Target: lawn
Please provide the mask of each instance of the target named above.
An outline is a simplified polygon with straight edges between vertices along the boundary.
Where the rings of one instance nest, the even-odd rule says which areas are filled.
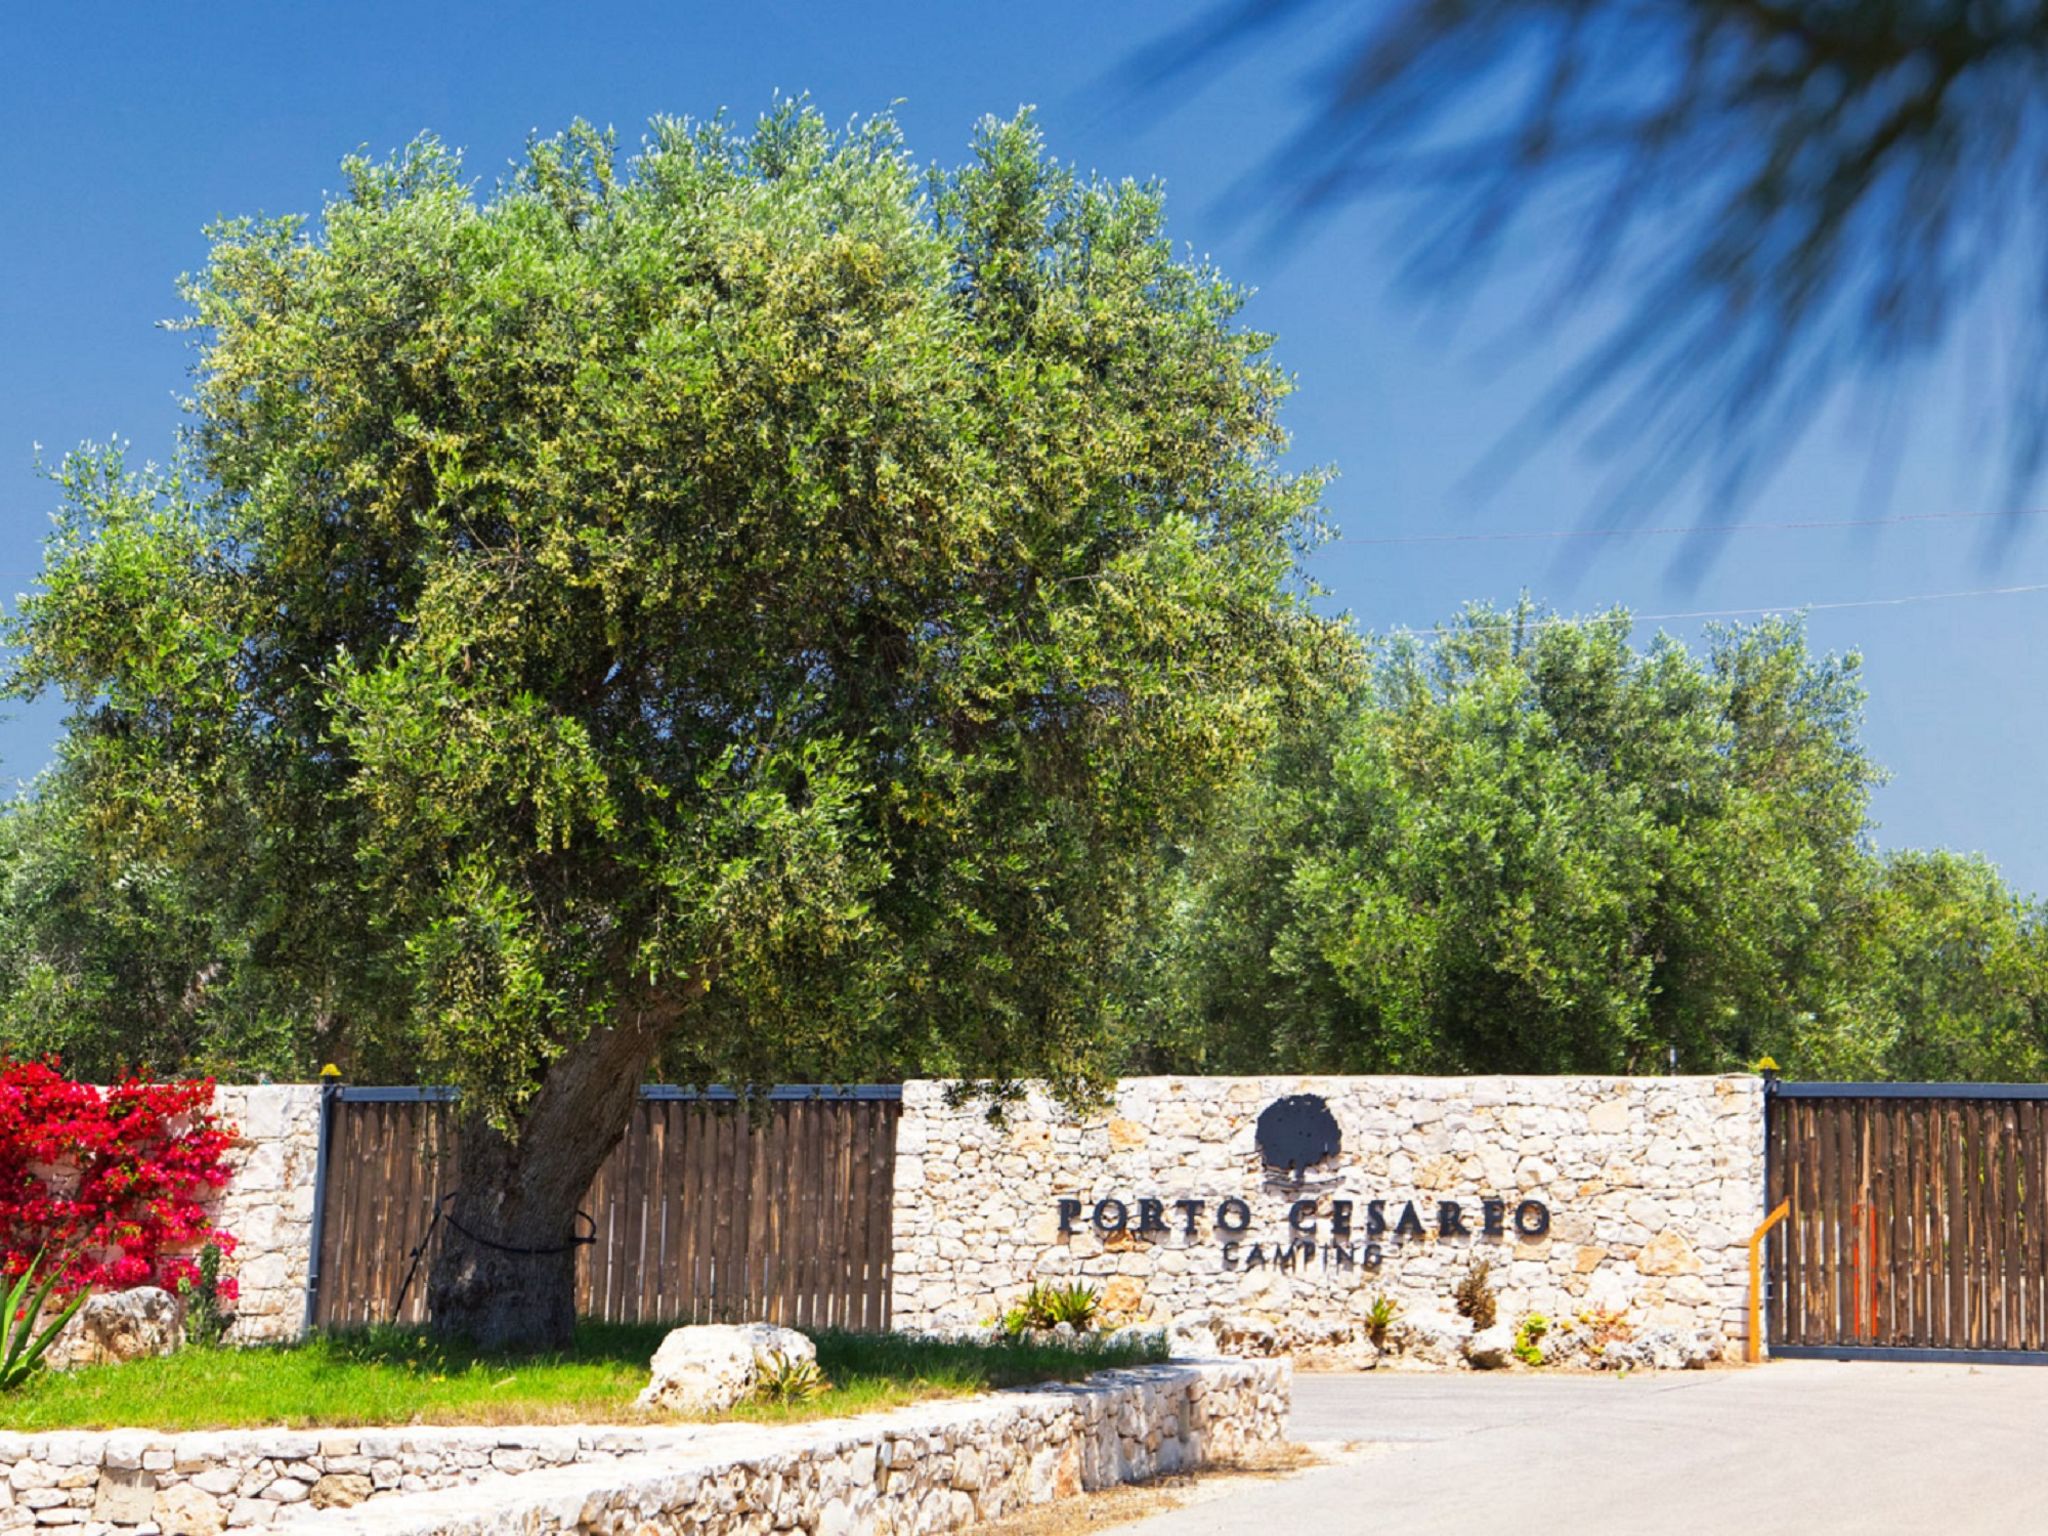
[[[293,1427],[434,1424],[652,1423],[669,1421],[632,1408],[666,1327],[585,1323],[565,1356],[484,1356],[436,1341],[418,1331],[392,1328],[319,1336],[292,1346],[243,1349],[190,1349],[152,1360],[39,1374],[21,1390],[0,1398],[0,1430],[133,1427],[168,1431],[261,1426]],[[830,1391],[801,1404],[744,1404],[733,1417],[771,1421],[847,1414],[1037,1382],[1077,1379],[1097,1370],[1164,1359],[1164,1343],[1087,1340],[1066,1344],[952,1342],[927,1338],[826,1332],[816,1336],[819,1365],[832,1384]]]

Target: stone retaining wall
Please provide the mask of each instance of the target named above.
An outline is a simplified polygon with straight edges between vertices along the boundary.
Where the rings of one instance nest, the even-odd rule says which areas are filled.
[[[1105,1114],[1077,1119],[1037,1092],[994,1125],[980,1103],[950,1104],[944,1083],[906,1084],[894,1192],[893,1322],[900,1328],[956,1328],[991,1321],[1034,1281],[1083,1280],[1099,1288],[1114,1320],[1148,1320],[1215,1337],[1229,1351],[1289,1351],[1341,1360],[1367,1355],[1365,1310],[1383,1293],[1418,1321],[1451,1311],[1453,1287],[1475,1257],[1490,1260],[1503,1324],[1537,1311],[1556,1321],[1594,1310],[1624,1313],[1634,1326],[1708,1334],[1723,1353],[1738,1351],[1746,1326],[1746,1237],[1762,1214],[1764,1119],[1760,1079],[1728,1078],[1157,1078],[1124,1080]],[[1318,1095],[1334,1119],[1342,1147],[1293,1175],[1265,1163],[1256,1124],[1277,1099]]]
[[[573,1531],[620,1533],[683,1521],[705,1536],[798,1529],[828,1536],[856,1531],[943,1531],[1071,1493],[1245,1455],[1285,1438],[1291,1377],[1284,1361],[1186,1362],[1103,1373],[1084,1383],[925,1404],[871,1416],[771,1427],[737,1423],[636,1428],[326,1430],[157,1435],[131,1431],[0,1437],[0,1530],[73,1525],[85,1536],[162,1531],[168,1536],[217,1536],[222,1530],[284,1525],[305,1536]]]
[[[173,1434],[138,1431],[0,1434],[0,1530],[31,1526],[86,1525],[96,1532],[153,1528],[180,1536],[210,1536],[227,1528],[264,1528],[289,1511],[358,1503],[374,1497],[465,1486],[495,1475],[646,1454],[683,1446],[703,1432],[698,1426],[646,1427],[429,1428],[299,1431],[274,1429]]]

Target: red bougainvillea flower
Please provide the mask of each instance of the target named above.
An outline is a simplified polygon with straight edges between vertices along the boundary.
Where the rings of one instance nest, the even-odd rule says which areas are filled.
[[[104,1088],[67,1079],[56,1061],[0,1061],[0,1275],[18,1276],[38,1251],[64,1257],[66,1289],[154,1284],[175,1290],[177,1278],[197,1274],[192,1255],[209,1242],[231,1253],[234,1239],[211,1225],[207,1199],[228,1182],[225,1158],[234,1134],[213,1112],[215,1084],[211,1079],[153,1082],[130,1078]],[[231,1282],[222,1285],[223,1299],[231,1299]]]

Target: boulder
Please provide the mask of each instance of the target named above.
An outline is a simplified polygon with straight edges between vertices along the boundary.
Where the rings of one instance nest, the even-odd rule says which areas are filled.
[[[1506,1368],[1515,1357],[1513,1353],[1515,1338],[1513,1330],[1505,1324],[1498,1323],[1476,1333],[1464,1343],[1464,1357],[1474,1369],[1488,1370]]]
[[[1399,1316],[1389,1330],[1389,1341],[1402,1364],[1430,1367],[1457,1367],[1465,1364],[1464,1348],[1475,1332],[1471,1320],[1461,1315],[1436,1312],[1412,1312]]]
[[[754,1388],[767,1357],[779,1354],[791,1360],[815,1361],[815,1345],[801,1333],[774,1325],[755,1323],[739,1325],[692,1325],[670,1331],[651,1360],[651,1382],[635,1401],[643,1409],[702,1415],[721,1413],[741,1402]]]
[[[78,1342],[72,1358],[79,1364],[115,1363],[171,1353],[179,1344],[182,1332],[175,1297],[159,1287],[144,1287],[93,1295],[88,1299],[78,1315]]]

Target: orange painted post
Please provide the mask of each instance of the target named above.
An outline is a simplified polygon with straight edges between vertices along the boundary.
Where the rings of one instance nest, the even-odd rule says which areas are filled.
[[[1761,1288],[1760,1255],[1762,1242],[1773,1227],[1789,1215],[1791,1207],[1789,1197],[1780,1202],[1754,1231],[1748,1241],[1749,1281],[1749,1307],[1746,1358],[1751,1364],[1761,1360]]]

